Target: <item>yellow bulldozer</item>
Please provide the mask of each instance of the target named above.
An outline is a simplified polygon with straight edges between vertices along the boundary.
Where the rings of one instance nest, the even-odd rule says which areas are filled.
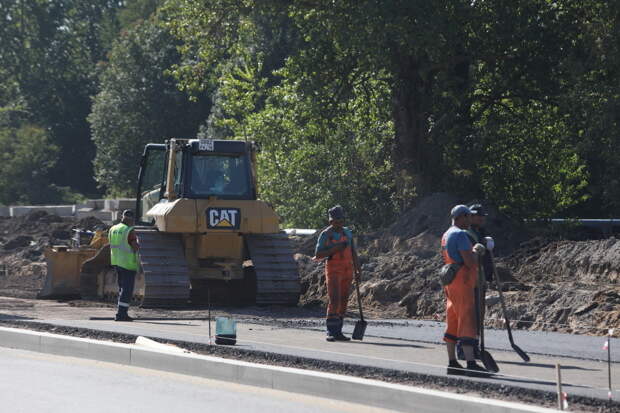
[[[135,298],[145,307],[173,307],[212,302],[296,305],[300,294],[299,274],[291,241],[279,227],[279,218],[271,206],[257,198],[256,145],[249,141],[193,139],[189,140],[171,139],[164,144],[149,144],[145,146],[138,177],[135,230],[140,244],[140,269],[136,278]],[[79,293],[84,298],[115,296],[117,289],[115,273],[110,266],[109,244],[103,246],[89,245],[62,251],[50,247],[47,255],[49,291],[70,273],[79,272]]]

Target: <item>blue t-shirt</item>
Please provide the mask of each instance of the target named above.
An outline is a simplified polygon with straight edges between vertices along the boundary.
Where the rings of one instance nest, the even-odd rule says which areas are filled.
[[[330,231],[328,228],[320,233],[316,246],[315,251],[315,255],[320,251],[322,251],[331,248],[328,244],[329,233],[331,232],[332,237],[333,241],[338,242],[340,241],[342,234],[335,231]],[[352,238],[352,231],[348,228],[344,226],[343,231],[346,235],[348,239],[347,242],[347,246],[351,246]]]
[[[456,226],[451,226],[444,234],[442,239],[446,242],[442,242],[443,248],[447,249],[448,255],[456,262],[462,264],[464,261],[459,251],[471,251],[472,247],[472,244],[466,230],[462,230]]]

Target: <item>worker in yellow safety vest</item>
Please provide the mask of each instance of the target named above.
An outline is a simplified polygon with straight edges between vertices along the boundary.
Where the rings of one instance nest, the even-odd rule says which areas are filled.
[[[115,321],[133,321],[133,318],[128,315],[128,311],[133,294],[135,278],[138,267],[138,252],[139,248],[138,239],[133,228],[134,220],[134,214],[132,210],[125,210],[122,214],[122,219],[120,223],[111,227],[108,234],[111,251],[111,264],[116,270],[119,289],[118,307]]]

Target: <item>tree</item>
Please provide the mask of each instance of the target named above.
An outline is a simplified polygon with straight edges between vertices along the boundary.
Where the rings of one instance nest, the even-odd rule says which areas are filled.
[[[55,164],[58,154],[59,148],[51,142],[48,135],[44,129],[33,125],[24,125],[17,128],[9,127],[0,128],[0,144],[4,150],[0,154],[0,203],[8,204],[21,203],[44,203],[51,199],[58,199],[61,189],[50,183],[48,174]]]
[[[270,90],[259,93],[269,103],[276,88],[283,87],[289,92],[289,100],[272,101],[285,125],[305,126],[323,124],[322,132],[344,130],[354,112],[351,108],[363,88],[373,90],[372,81],[388,87],[390,112],[380,111],[382,122],[393,124],[393,138],[382,147],[390,150],[390,175],[383,184],[396,192],[390,199],[405,209],[416,196],[447,188],[478,197],[491,197],[508,212],[538,216],[571,209],[588,198],[584,191],[589,176],[577,124],[566,116],[580,99],[573,85],[584,76],[576,67],[582,54],[596,42],[596,36],[584,38],[584,15],[588,31],[602,22],[611,28],[603,2],[567,0],[559,2],[532,0],[476,2],[458,0],[420,1],[386,0],[291,2],[277,1],[217,0],[198,6],[187,0],[175,0],[168,3],[168,24],[174,34],[183,41],[183,61],[173,72],[188,91],[217,87],[218,111],[212,115],[213,125],[239,125],[238,131],[223,131],[237,138],[265,108],[259,98],[244,107],[245,112],[233,109],[225,81],[233,69],[256,62],[260,72],[269,54],[264,47],[275,26],[290,27],[288,55],[269,75],[261,76]],[[526,174],[536,191],[511,190],[523,176],[511,173],[513,167],[525,172],[528,167],[546,164],[544,174]],[[313,133],[298,141],[299,145],[311,143],[331,148],[328,135]],[[514,144],[524,145],[530,160],[514,163]],[[298,173],[290,163],[283,171],[288,179]],[[326,179],[319,184],[327,192],[331,183]],[[281,133],[295,132],[288,126]],[[557,151],[551,157],[544,149]],[[490,170],[504,175],[490,176]],[[521,208],[529,202],[535,208]],[[296,113],[286,110],[295,106]],[[303,176],[310,179],[311,171]]]
[[[177,88],[174,79],[166,74],[171,65],[179,62],[176,43],[163,27],[159,25],[155,17],[137,24],[122,34],[110,52],[109,61],[102,69],[101,80],[101,90],[94,99],[92,112],[88,117],[97,151],[94,162],[96,181],[111,194],[134,196],[139,160],[145,144],[151,142],[162,142],[167,138],[195,138],[199,124],[208,117],[210,102],[205,96],[198,96],[195,102],[190,101],[188,96]]]
[[[49,129],[49,138],[59,147],[57,163],[48,171],[51,181],[59,185],[66,185],[85,193],[97,193],[92,176],[92,161],[94,154],[94,146],[91,141],[86,117],[90,111],[90,96],[96,92],[95,64],[106,56],[100,37],[101,21],[120,5],[115,1],[85,0],[21,0],[12,2],[6,1],[0,2],[0,59],[3,70],[1,83],[9,82],[15,84],[19,97],[23,103],[23,109],[29,113],[29,122]],[[0,106],[10,105],[11,101],[2,101]]]

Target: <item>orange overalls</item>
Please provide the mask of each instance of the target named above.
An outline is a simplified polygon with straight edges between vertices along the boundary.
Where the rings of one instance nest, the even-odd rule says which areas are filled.
[[[475,308],[475,298],[474,289],[477,283],[478,271],[477,267],[470,269],[463,264],[458,271],[453,281],[448,285],[443,288],[447,298],[446,313],[446,330],[444,334],[444,341],[449,342],[455,342],[460,341],[466,345],[475,345],[477,334],[477,324]],[[446,240],[444,235],[441,242],[442,254],[445,264],[451,264],[456,262],[449,256],[446,246]]]
[[[327,319],[341,319],[346,312],[354,271],[353,264],[353,257],[351,245],[351,239],[350,241],[344,231],[340,234],[341,238],[337,241],[333,240],[331,236],[327,239],[327,247],[331,248],[334,244],[347,241],[350,244],[343,250],[332,255],[326,262],[325,271],[328,296]]]

